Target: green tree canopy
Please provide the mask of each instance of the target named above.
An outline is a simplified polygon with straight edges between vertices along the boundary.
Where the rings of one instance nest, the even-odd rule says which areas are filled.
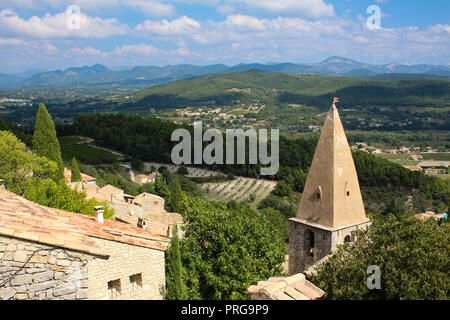
[[[187,293],[184,281],[183,280],[183,268],[181,262],[180,247],[178,233],[178,229],[176,224],[172,232],[172,237],[169,248],[166,253],[166,300],[183,300],[187,299]]]
[[[285,196],[289,197],[291,196],[293,191],[292,190],[290,186],[283,180],[278,182],[275,188],[272,192],[273,194],[281,197]]]
[[[53,161],[57,164],[58,168],[58,174],[57,178],[63,178],[63,164],[61,154],[61,150],[59,142],[57,138],[55,127],[52,119],[46,108],[44,104],[40,104],[37,114],[35,124],[35,129],[32,142],[33,142],[33,149],[35,153],[39,155],[47,158]]]
[[[283,241],[278,231],[274,229],[267,220],[249,207],[241,204],[228,205],[222,202],[209,201],[197,198],[184,200],[185,233],[181,252],[183,265],[186,271],[186,281],[189,299],[248,299],[246,292],[249,286],[258,282],[280,274],[285,253]]]
[[[25,144],[20,141],[11,133],[7,131],[0,131],[0,178],[5,180],[7,185],[17,185],[27,177],[31,176],[35,177],[44,178],[54,177],[57,171],[57,167],[55,162],[51,161],[44,157],[38,156],[26,148]]]
[[[72,189],[66,184],[64,180],[59,180],[56,182],[51,179],[43,179],[32,177],[26,179],[19,184],[11,186],[10,191],[22,196],[26,199],[44,206],[94,216],[94,207],[98,205],[104,205],[104,217],[107,219],[111,218],[114,214],[113,210],[107,206],[106,202],[100,202],[94,199],[85,200],[86,194]]]
[[[448,299],[450,288],[448,259],[450,252],[450,227],[448,223],[440,226],[432,219],[422,222],[412,216],[406,214],[392,215],[384,216],[377,216],[373,218],[373,223],[368,231],[359,232],[357,241],[339,247],[331,257],[318,268],[318,274],[310,279],[317,285],[326,292],[324,299]],[[367,280],[370,275],[366,272],[370,265],[379,266],[381,273],[381,289],[367,289]]]
[[[187,168],[183,166],[182,166],[177,169],[177,173],[180,175],[184,175],[183,176],[188,174],[189,172]]]
[[[160,175],[156,175],[155,180],[155,193],[163,198],[164,198],[167,202],[170,197],[170,191],[165,178],[164,177]]]
[[[94,215],[94,206],[101,204],[105,209],[105,219],[110,217],[115,213],[105,204],[92,199],[88,201],[85,200],[86,194],[73,190],[65,184],[65,181],[60,179],[56,182],[52,179],[58,170],[56,163],[44,157],[39,156],[27,149],[23,143],[15,137],[12,133],[4,131],[0,131],[0,178],[6,180],[6,186],[8,190],[33,202],[50,207],[90,215]]]
[[[180,183],[177,177],[175,175],[170,181],[168,186],[170,194],[167,203],[167,209],[173,212],[180,212],[181,208],[182,195],[182,191]]]
[[[72,176],[71,177],[72,181],[77,182],[81,181],[81,173],[79,169],[78,162],[76,158],[72,158],[71,165],[72,172]]]

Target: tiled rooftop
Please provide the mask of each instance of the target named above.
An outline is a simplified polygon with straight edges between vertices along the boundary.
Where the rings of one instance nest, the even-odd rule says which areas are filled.
[[[323,297],[324,291],[305,279],[304,274],[301,273],[286,277],[274,277],[270,278],[266,281],[259,281],[257,285],[251,286],[249,287],[248,292],[250,294],[273,300],[314,300]]]
[[[52,208],[45,207],[31,202],[0,187],[0,235],[9,236],[70,249],[102,256],[109,256],[110,254],[99,246],[97,239],[103,239],[160,250],[166,250],[169,238],[123,223],[109,220],[105,220],[103,224],[96,222],[94,217]]]
[[[80,173],[82,181],[84,182],[89,181],[96,181],[96,178],[95,178],[83,173]]]
[[[109,196],[112,195],[124,194],[123,190],[122,190],[118,188],[108,184],[109,185],[107,185],[103,187],[98,189],[98,193],[104,194]]]
[[[135,214],[131,215],[130,213],[116,214],[115,218],[126,223],[136,226],[138,222],[138,218],[144,220],[146,224],[145,229],[156,234],[167,235],[170,226],[173,225],[183,223],[183,219],[181,215],[177,213],[170,213],[163,211],[156,210],[154,211],[149,211],[143,214]]]
[[[161,200],[159,201],[164,201],[164,199],[162,197],[152,194],[145,192],[144,192],[135,197],[134,202],[137,204],[141,204],[146,201],[148,201],[152,199]]]

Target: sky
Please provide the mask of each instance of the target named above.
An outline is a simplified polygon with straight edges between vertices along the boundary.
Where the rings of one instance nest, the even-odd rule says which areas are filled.
[[[136,66],[179,64],[194,64],[198,65],[221,64],[292,62],[297,63],[317,63],[331,56],[341,56],[367,63],[380,64],[393,63],[450,65],[450,0],[421,0],[0,0],[0,73],[19,73],[29,69],[52,70],[101,63],[113,69],[121,69]]]

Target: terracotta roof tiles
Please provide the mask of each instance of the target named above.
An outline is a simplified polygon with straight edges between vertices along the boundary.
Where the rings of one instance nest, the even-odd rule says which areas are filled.
[[[270,278],[266,281],[259,281],[257,285],[250,286],[248,290],[249,294],[260,296],[264,296],[269,299],[274,300],[314,300],[323,296],[324,292],[313,284],[305,279],[303,274],[299,273],[288,277],[274,277]]]
[[[108,252],[101,248],[97,239],[104,239],[160,250],[165,250],[169,241],[167,237],[160,235],[126,224],[106,219],[103,224],[96,222],[94,217],[52,208],[45,207],[31,202],[0,187],[0,234],[38,242],[102,256],[109,256]]]

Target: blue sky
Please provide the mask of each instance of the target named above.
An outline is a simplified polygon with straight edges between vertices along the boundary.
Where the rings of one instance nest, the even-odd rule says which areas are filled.
[[[256,62],[290,62],[299,63],[318,62],[330,56],[337,55],[354,59],[362,62],[382,64],[394,62],[408,64],[426,63],[448,65],[450,53],[450,23],[449,18],[450,0],[419,1],[415,0],[67,0],[0,0],[0,72],[13,73],[35,68],[50,70],[100,63],[112,68],[140,65],[160,65],[187,63],[202,65],[217,63],[232,64]],[[376,29],[368,28],[367,21],[371,14],[366,11],[370,5],[379,6],[381,15],[381,27]],[[80,15],[74,16],[67,9],[71,4],[80,8]],[[80,21],[79,28],[68,28],[67,21]]]

